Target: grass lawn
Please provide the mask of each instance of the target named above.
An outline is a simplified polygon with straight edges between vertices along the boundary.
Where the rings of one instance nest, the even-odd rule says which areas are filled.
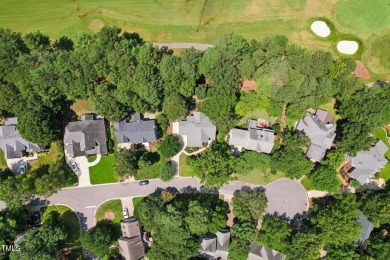
[[[255,170],[246,175],[236,175],[238,181],[246,182],[249,183],[257,185],[264,185],[278,179],[285,177],[285,175],[284,174],[279,172],[275,174],[273,174],[269,173],[265,175],[267,176],[263,176],[261,171]]]
[[[304,187],[305,189],[309,191],[310,190],[316,190],[316,189],[312,182],[306,177],[302,179],[301,183]]]
[[[122,208],[122,204],[120,199],[113,199],[115,200],[110,200],[106,202],[99,206],[98,210],[97,208],[96,219],[98,221],[100,221],[104,219],[104,216],[105,212],[110,210],[114,212],[115,216],[114,220],[112,221],[115,223],[119,223],[123,218]]]
[[[336,109],[334,107],[334,103],[331,101],[329,101],[329,102],[318,107],[320,109],[322,109],[328,112],[334,116],[334,118],[335,122],[340,119],[341,119],[341,116],[336,114]]]
[[[92,107],[92,101],[90,100],[76,99],[70,108],[79,116],[84,114],[93,113],[95,112]]]
[[[180,167],[179,174],[180,176],[185,177],[190,177],[194,176],[191,170],[189,165],[187,164],[187,160],[188,156],[183,153],[180,155],[179,162]]]
[[[390,146],[390,145],[386,137],[386,130],[381,127],[380,127],[376,129],[372,133],[374,137],[380,140],[385,143],[389,148]]]
[[[60,222],[64,224],[69,231],[69,234],[67,238],[65,247],[79,246],[80,244],[79,237],[80,239],[80,225],[79,220],[75,212],[74,212],[69,208],[65,206],[50,206],[46,207],[40,208],[43,215],[43,222],[44,222],[50,212],[58,212]]]
[[[159,169],[165,161],[163,160],[160,161],[155,163],[149,166],[138,170],[135,176],[134,175],[135,180],[139,180],[152,179],[159,178]]]
[[[133,201],[133,205],[134,211],[135,209],[140,202],[145,198],[143,197],[135,197],[131,200]]]
[[[266,111],[267,110],[262,110],[260,111],[253,111],[247,114],[241,119],[239,121],[237,124],[239,126],[247,128],[248,120],[262,118],[266,120],[272,124],[274,124],[276,120],[276,118],[274,118],[270,117]]]
[[[116,172],[113,167],[115,162],[115,161],[114,155],[112,154],[108,155],[102,156],[100,162],[96,165],[92,167],[89,168],[91,185],[92,184],[99,184],[116,182],[118,181],[118,177],[117,172]],[[91,156],[87,158],[89,162],[93,162],[96,158],[96,156]]]
[[[38,160],[31,162],[30,165],[31,170],[33,170],[37,169],[43,165],[48,165],[53,163],[57,161],[59,157],[63,154],[63,147],[62,142],[59,141],[51,143],[50,151],[46,153],[40,153],[38,159]]]
[[[4,153],[0,148],[0,169],[6,168],[7,167],[6,160],[4,154]]]

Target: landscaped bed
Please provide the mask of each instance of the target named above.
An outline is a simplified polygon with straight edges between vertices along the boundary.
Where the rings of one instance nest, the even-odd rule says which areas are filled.
[[[102,156],[100,162],[96,165],[92,167],[89,168],[90,178],[91,184],[97,184],[110,183],[117,182],[118,180],[118,175],[114,168],[115,160],[114,156],[115,155],[112,154],[108,155]],[[88,162],[92,162],[96,160],[96,156],[92,156],[88,157]]]
[[[96,214],[96,221],[100,221],[106,219],[107,216],[112,215],[115,217],[111,220],[115,223],[119,223],[123,218],[122,207],[122,203],[120,199],[113,199],[115,200],[110,200],[106,202],[105,202],[98,207]],[[107,219],[110,220],[112,219]]]

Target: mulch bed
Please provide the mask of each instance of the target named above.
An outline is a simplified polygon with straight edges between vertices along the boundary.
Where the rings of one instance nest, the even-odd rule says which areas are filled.
[[[368,70],[361,61],[357,60],[356,61],[356,67],[355,71],[352,72],[352,74],[363,79],[369,79],[371,76],[369,71]]]
[[[115,219],[115,213],[113,211],[109,210],[110,211],[106,211],[104,215],[104,219],[107,220],[111,220],[111,221]]]

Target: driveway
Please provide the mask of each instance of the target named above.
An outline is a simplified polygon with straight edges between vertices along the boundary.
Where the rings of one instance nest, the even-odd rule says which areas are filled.
[[[90,179],[89,170],[90,164],[88,161],[86,156],[82,156],[74,158],[69,157],[66,153],[65,156],[68,165],[71,167],[71,165],[74,161],[76,163],[78,167],[78,172],[77,170],[76,174],[78,177],[79,182],[78,187],[86,187],[91,186]]]
[[[20,174],[20,169],[22,165],[25,165],[28,172],[28,161],[35,160],[39,159],[38,158],[38,156],[36,152],[33,157],[26,157],[11,159],[6,159],[6,162],[8,167],[11,171],[12,173],[16,174]]]

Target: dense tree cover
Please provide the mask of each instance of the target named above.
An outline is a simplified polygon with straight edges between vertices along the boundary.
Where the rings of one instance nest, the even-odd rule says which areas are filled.
[[[286,174],[287,177],[292,178],[299,178],[309,173],[313,169],[313,165],[306,156],[303,151],[303,147],[308,147],[309,142],[308,138],[302,135],[286,133],[285,140],[283,143],[283,146],[272,154],[271,163],[271,167],[273,171],[280,171]]]
[[[162,181],[167,182],[171,181],[173,179],[175,171],[173,166],[171,162],[170,161],[166,161],[168,162],[163,163],[159,169],[159,176]]]
[[[232,242],[229,248],[229,252],[228,259],[237,260],[246,260],[248,256],[249,250],[249,246],[254,240],[255,242],[258,235],[258,231],[255,223],[250,221],[243,221],[239,220],[230,228],[232,238]]]
[[[327,249],[327,253],[326,258],[330,260],[348,259],[353,260],[358,260],[360,259],[360,255],[356,252],[355,252],[357,245],[349,245],[345,244],[347,245],[337,246],[328,246]]]
[[[384,191],[368,191],[364,192],[359,200],[361,210],[368,219],[378,228],[381,224],[390,224],[390,190],[386,190]]]
[[[85,233],[81,236],[80,240],[83,247],[92,253],[100,258],[108,258],[119,254],[117,247],[113,246],[119,238],[121,234],[120,227],[116,224],[115,224],[110,221],[105,220],[97,222],[96,226],[90,229]]]
[[[208,147],[205,151],[198,155],[190,157],[190,165],[192,169],[196,176],[200,178],[202,183],[204,183],[205,187],[208,188],[218,189],[219,188],[230,179],[230,177],[234,170],[233,160],[234,158],[229,148],[228,144],[224,143],[215,143]]]
[[[226,210],[223,206],[223,201],[219,199],[217,195],[201,194],[176,194],[168,191],[164,191],[159,194],[152,194],[143,199],[136,208],[135,213],[139,220],[146,230],[153,233],[154,242],[153,246],[148,255],[151,259],[188,259],[196,255],[199,245],[199,237],[208,233],[215,233],[220,229],[226,227]]]
[[[390,225],[385,225],[378,229],[375,229],[367,243],[367,246],[366,251],[368,254],[376,259],[381,260],[389,259],[390,257],[390,237],[388,233],[390,229]]]
[[[179,136],[175,135],[167,135],[163,140],[158,143],[158,145],[157,149],[161,156],[165,158],[169,158],[174,156],[175,155],[181,150],[182,146],[179,141]]]
[[[33,178],[29,173],[24,175],[20,175],[16,177],[10,176],[4,181],[0,182],[0,198],[7,206],[10,210],[14,210],[21,209],[22,204],[30,200],[34,197],[34,182],[35,178]]]
[[[271,159],[271,158],[268,154],[253,152],[255,151],[247,151],[243,153],[235,160],[234,165],[234,169],[236,173],[243,175],[247,174],[256,169],[262,172],[265,172],[270,169]]]
[[[20,251],[13,251],[10,255],[10,259],[32,259],[36,260],[47,259],[54,259],[59,257],[59,250],[64,242],[68,235],[68,231],[64,226],[60,225],[58,218],[60,216],[55,212],[51,212],[45,220],[43,224],[40,228],[33,228],[28,230],[23,236],[18,243],[20,247]]]
[[[241,220],[246,221],[252,221],[256,222],[261,219],[265,211],[267,204],[267,199],[263,190],[254,190],[246,186],[239,190],[235,192],[232,200],[232,204],[234,209],[234,215]]]
[[[115,169],[119,176],[124,177],[134,176],[136,173],[138,169],[138,165],[139,155],[134,151],[135,150],[122,148],[117,150],[114,154],[115,158],[115,162],[114,169]]]
[[[274,249],[281,252],[285,252],[287,250],[289,241],[288,240],[292,232],[292,228],[287,221],[283,220],[276,216],[268,216],[264,218],[258,240],[260,244],[265,245],[270,248]]]

